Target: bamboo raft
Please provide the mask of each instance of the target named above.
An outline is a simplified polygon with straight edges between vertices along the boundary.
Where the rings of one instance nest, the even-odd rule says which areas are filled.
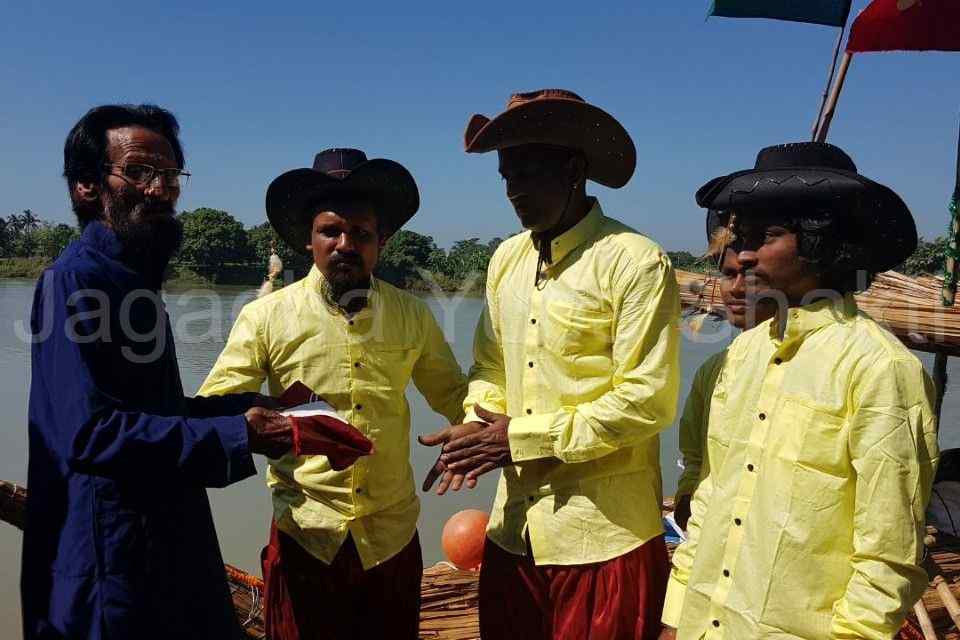
[[[926,542],[929,551],[925,566],[931,577],[931,584],[898,634],[898,640],[960,640],[960,606],[956,599],[960,594],[960,539],[940,534],[929,528]],[[478,601],[478,573],[459,570],[447,563],[442,562],[424,570],[421,589],[420,639],[425,640],[479,640]],[[225,570],[239,622],[250,639],[265,639],[263,623],[263,584],[261,579],[228,564]],[[0,519],[22,530],[28,490],[11,482],[0,481]],[[672,502],[668,499],[663,506],[665,514],[673,510]],[[672,556],[674,545],[668,544],[668,550]]]
[[[872,285],[866,292],[856,295],[858,306],[895,335],[910,349],[956,356],[960,356],[960,306],[943,307],[940,302],[943,278],[929,276],[911,277],[892,271],[877,274]],[[676,275],[680,290],[681,303],[686,309],[721,315],[723,305],[716,276],[677,270]]]

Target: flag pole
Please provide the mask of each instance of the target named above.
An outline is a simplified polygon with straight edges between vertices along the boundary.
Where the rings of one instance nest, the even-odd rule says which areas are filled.
[[[824,89],[820,106],[814,123],[812,127],[812,140],[815,140],[831,86],[833,82],[836,71],[839,55],[846,29],[846,22],[840,29],[831,63],[827,82]]]
[[[949,209],[951,216],[947,239],[948,245],[945,254],[944,281],[941,296],[941,302],[944,307],[952,307],[955,300],[957,285],[959,261],[958,260],[958,244],[960,244],[960,136],[958,136],[957,165],[956,182]],[[934,368],[934,381],[937,394],[935,407],[938,429],[941,409],[948,379],[947,370],[947,354],[937,353],[935,357]]]
[[[948,246],[945,252],[945,263],[944,280],[942,292],[942,305],[947,306],[953,306],[956,294],[960,253],[957,248],[960,243],[960,195],[960,136],[958,136],[957,169],[955,186],[949,210],[951,214],[950,224],[947,237]]]
[[[842,91],[848,70],[852,61],[853,54],[848,51],[844,53],[839,70],[829,97],[819,123],[819,127],[813,141],[820,142],[825,141]]]

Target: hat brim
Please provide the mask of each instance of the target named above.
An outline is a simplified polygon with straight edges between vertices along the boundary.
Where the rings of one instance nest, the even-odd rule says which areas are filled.
[[[696,200],[698,205],[709,210],[736,210],[740,216],[749,216],[752,212],[775,211],[778,205],[788,204],[792,208],[808,206],[829,209],[836,214],[852,216],[859,236],[855,242],[863,244],[869,253],[868,262],[864,267],[874,272],[886,271],[900,264],[910,256],[916,248],[918,239],[914,219],[905,203],[893,190],[856,173],[842,170],[819,167],[794,167],[789,169],[745,170],[711,180],[697,191]]]
[[[384,222],[385,236],[389,237],[410,220],[419,209],[419,192],[413,176],[399,163],[385,159],[372,159],[357,166],[342,180],[310,168],[302,168],[289,171],[274,179],[268,188],[266,196],[266,210],[268,219],[278,234],[293,250],[305,255],[310,253],[306,247],[310,243],[312,218],[305,209],[309,201],[323,196],[341,193],[354,193],[372,196],[378,204],[378,214]]]
[[[534,100],[514,107],[491,119],[479,114],[472,116],[465,132],[465,150],[469,153],[480,153],[527,144],[547,144],[580,150],[586,155],[588,179],[612,188],[619,188],[625,185],[633,174],[636,163],[636,149],[628,133],[618,121],[601,109],[584,102],[560,98]]]

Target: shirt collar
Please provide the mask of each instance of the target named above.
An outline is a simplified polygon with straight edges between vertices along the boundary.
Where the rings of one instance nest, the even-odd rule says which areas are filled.
[[[584,218],[571,228],[551,240],[551,259],[550,265],[554,265],[560,262],[575,249],[582,244],[596,236],[599,231],[603,217],[603,212],[599,202],[596,198],[591,198],[593,206]]]
[[[786,325],[782,341],[783,344],[800,341],[813,332],[826,326],[836,323],[845,323],[857,315],[858,309],[853,294],[847,294],[841,298],[824,298],[804,306],[786,309],[787,316]],[[775,317],[770,324],[770,337],[775,342],[781,342],[778,333],[779,322]]]
[[[119,260],[123,248],[121,243],[115,232],[99,220],[88,222],[83,230],[80,240],[100,252],[111,258]]]

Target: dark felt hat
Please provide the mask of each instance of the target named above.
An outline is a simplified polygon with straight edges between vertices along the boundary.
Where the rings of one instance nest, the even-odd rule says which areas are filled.
[[[627,183],[634,172],[636,161],[636,150],[628,133],[615,118],[600,108],[590,104],[573,92],[560,89],[545,89],[511,96],[505,111],[493,118],[478,114],[472,115],[465,132],[465,150],[469,153],[480,153],[527,144],[546,144],[579,150],[586,156],[588,178],[611,188],[619,188]]]
[[[385,235],[392,235],[414,216],[419,207],[419,192],[412,175],[400,163],[385,159],[368,159],[362,150],[342,148],[323,150],[315,156],[313,167],[296,169],[284,173],[272,181],[266,193],[266,215],[276,231],[294,250],[305,254],[310,240],[311,216],[305,207],[312,201],[327,195],[353,194],[373,199],[377,206],[377,211],[385,225]]]
[[[906,204],[893,190],[859,174],[853,160],[840,148],[826,143],[802,142],[767,147],[760,151],[753,169],[740,171],[708,181],[696,193],[697,205],[708,209],[707,230],[709,236],[720,221],[719,212],[733,210],[746,219],[753,213],[768,213],[780,210],[827,210],[838,216],[850,216],[846,226],[853,231],[850,241],[866,248],[867,262],[863,267],[877,273],[897,266],[913,253],[918,241],[915,222]]]

